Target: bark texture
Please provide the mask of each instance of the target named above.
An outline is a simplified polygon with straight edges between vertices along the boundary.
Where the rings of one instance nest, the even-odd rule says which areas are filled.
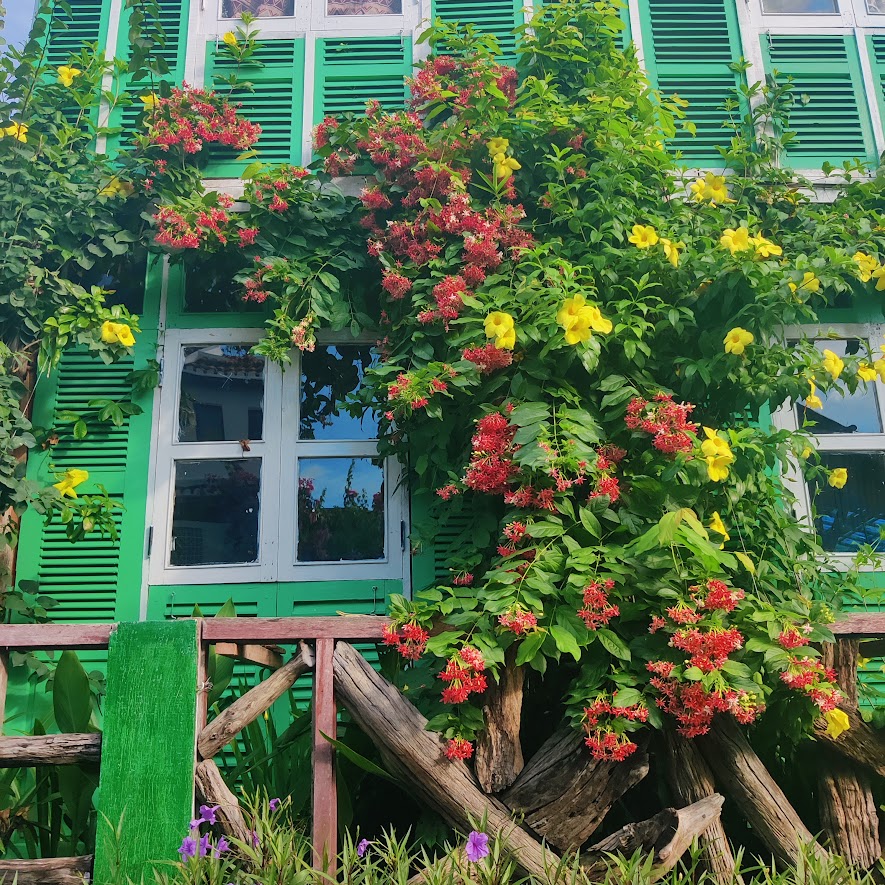
[[[15,882],[19,885],[83,885],[84,875],[88,875],[92,870],[93,856],[88,856],[33,860],[0,860],[0,884],[9,885]]]
[[[96,762],[100,759],[102,734],[59,734],[57,735],[8,737],[0,737],[0,768],[14,768],[41,765],[56,765],[75,764],[83,762]]]
[[[220,827],[225,833],[248,843],[250,833],[246,826],[238,800],[225,783],[214,760],[204,760],[197,765],[195,776],[197,794],[206,805],[219,806],[216,815]]]

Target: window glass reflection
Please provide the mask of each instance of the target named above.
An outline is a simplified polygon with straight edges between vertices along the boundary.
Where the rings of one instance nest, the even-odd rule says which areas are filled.
[[[309,440],[355,440],[376,438],[378,434],[378,415],[372,412],[355,417],[344,409],[343,402],[360,387],[366,370],[377,362],[377,355],[371,345],[338,345],[317,348],[313,353],[303,353],[301,367],[301,392],[299,438]]]
[[[260,18],[289,17],[294,16],[294,0],[222,0],[222,18],[240,18],[244,12]]]
[[[762,6],[765,13],[817,14],[825,13],[838,13],[838,0],[763,0]]]
[[[263,434],[264,358],[251,354],[249,345],[231,344],[184,347],[179,408],[179,442],[190,442],[260,440]]]
[[[885,14],[885,0],[867,0],[867,13],[876,15],[881,14]]]
[[[185,566],[252,563],[258,560],[259,514],[259,500],[261,461],[255,458],[232,460],[190,460],[176,462],[170,565]]]
[[[299,562],[362,561],[384,559],[385,502],[383,460],[376,458],[355,458],[338,457],[298,459],[297,521],[298,541],[297,558]]]
[[[796,408],[800,427],[805,420],[814,425],[811,429],[816,434],[880,433],[882,428],[874,383],[861,383],[854,393],[834,391],[827,393],[818,389],[817,393],[824,406],[820,409],[807,407],[804,401],[797,403]],[[815,346],[820,352],[828,348],[841,358],[867,352],[865,343],[855,339],[842,340],[823,340],[815,342]]]
[[[402,14],[402,0],[327,0],[327,14],[331,16],[342,15],[379,15]]]
[[[821,461],[830,470],[839,467],[848,469],[848,481],[842,490],[830,487],[825,480],[821,486],[810,482],[810,492],[817,512],[816,525],[825,549],[829,551],[850,553],[867,543],[879,550],[885,550],[885,544],[880,533],[885,524],[885,453],[839,453],[821,452]]]

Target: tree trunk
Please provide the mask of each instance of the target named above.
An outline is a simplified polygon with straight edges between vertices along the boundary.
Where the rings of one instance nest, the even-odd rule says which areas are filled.
[[[748,742],[737,724],[728,716],[718,715],[709,734],[694,739],[710,767],[717,782],[735,802],[749,822],[776,856],[787,863],[795,863],[800,856],[802,843],[812,845],[815,853],[826,857],[826,852],[815,841],[813,837]]]
[[[83,885],[85,876],[91,873],[94,858],[90,856],[24,860],[0,860],[0,883],[7,885],[15,882],[19,885]]]
[[[822,764],[818,774],[818,785],[821,821],[833,851],[845,857],[852,864],[866,870],[876,864],[881,852],[878,814],[867,771],[856,763],[837,755],[834,749],[822,748],[823,754]],[[859,642],[855,640],[841,640],[823,647],[822,664],[836,668],[838,685],[845,697],[844,710],[857,716],[857,661],[859,653]],[[850,735],[850,730],[835,739],[825,736],[828,741],[835,741],[835,746]]]
[[[515,643],[506,651],[504,667],[500,671],[498,683],[489,685],[484,698],[486,703],[484,708],[486,728],[479,735],[476,749],[475,772],[481,786],[486,793],[498,793],[511,785],[525,766],[520,741],[520,732],[524,677],[523,668],[516,665],[515,661],[519,643]]]
[[[59,765],[76,764],[84,762],[98,762],[101,754],[102,734],[62,734],[39,736],[0,737],[0,768],[15,768],[42,765]]]
[[[565,726],[553,734],[529,761],[514,783],[501,797],[510,808],[525,815],[525,821],[534,831],[561,850],[577,850],[600,825],[613,804],[649,772],[648,755],[642,748],[623,762],[617,763],[595,760],[587,749],[580,735],[572,728]]]
[[[196,789],[198,795],[206,805],[219,806],[216,814],[219,825],[224,832],[248,844],[250,843],[250,833],[246,826],[238,800],[225,783],[214,760],[203,760],[196,766]]]
[[[334,675],[336,696],[367,735],[382,749],[387,760],[395,759],[396,767],[408,774],[410,787],[453,825],[465,830],[471,827],[470,817],[477,819],[486,814],[488,831],[505,837],[522,868],[531,875],[544,879],[548,865],[558,863],[558,858],[525,830],[513,822],[508,808],[497,800],[483,793],[464,762],[445,759],[441,736],[426,730],[426,720],[398,690],[376,673],[357,651],[347,643],[338,642],[334,653]]]
[[[649,882],[655,881],[671,870],[696,838],[718,820],[724,798],[717,793],[682,809],[668,808],[646,821],[629,824],[590,848],[589,852],[581,857],[582,864],[591,879],[604,879],[609,865],[608,855],[617,852],[629,857],[638,850],[654,852],[654,864]]]
[[[695,803],[715,794],[715,787],[712,772],[696,746],[677,732],[673,726],[668,724],[662,732],[667,754],[666,777],[675,799],[681,804]],[[720,818],[718,816],[708,829],[700,835],[699,842],[703,850],[704,862],[708,872],[714,880],[725,885],[743,882],[736,874],[734,857]]]

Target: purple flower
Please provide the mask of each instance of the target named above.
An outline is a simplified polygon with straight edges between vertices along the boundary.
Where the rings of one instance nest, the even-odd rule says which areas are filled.
[[[220,805],[213,806],[201,805],[200,808],[200,821],[214,825],[216,822],[216,813],[220,807]]]
[[[278,798],[272,798],[269,803],[269,810],[272,812],[276,811],[281,805],[281,800]]]
[[[178,852],[184,860],[195,857],[197,852],[197,839],[191,834],[184,838]]]
[[[222,836],[213,848],[213,857],[217,859],[221,856],[221,854],[229,850],[230,845],[226,838]]]
[[[490,852],[488,845],[489,837],[487,834],[475,831],[470,832],[466,846],[466,854],[469,861],[476,862],[488,856]]]
[[[253,847],[257,848],[260,847],[260,840],[257,831],[251,831],[251,836]]]
[[[358,844],[357,849],[357,853],[360,858],[364,857],[368,849],[371,844],[370,840],[363,838]]]
[[[200,857],[204,857],[207,855],[210,845],[209,841],[210,837],[208,833],[200,837],[199,844],[199,853]]]

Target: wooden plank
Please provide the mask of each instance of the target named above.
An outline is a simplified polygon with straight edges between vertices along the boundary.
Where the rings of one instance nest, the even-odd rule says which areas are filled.
[[[333,747],[322,735],[335,739],[337,735],[337,713],[334,692],[334,638],[317,638],[315,654],[315,675],[313,701],[313,827],[314,867],[331,875],[335,873],[337,849],[337,790]]]
[[[278,669],[283,666],[284,659],[281,653],[272,646],[227,642],[220,642],[215,645],[216,654],[255,664],[272,669]]]
[[[153,880],[154,869],[168,869],[168,862],[179,860],[177,850],[188,831],[193,812],[197,707],[197,680],[198,622],[191,619],[120,624],[109,645],[104,723],[104,744],[101,768],[96,843],[95,882]]]
[[[85,762],[96,762],[101,758],[102,734],[57,734],[59,735],[0,737],[0,768],[12,768],[42,765],[61,765]]]
[[[0,648],[23,650],[35,650],[95,649],[107,647],[110,635],[116,628],[116,624],[86,624],[82,625],[62,624],[32,624],[30,625],[0,625]]]
[[[9,659],[8,652],[4,650],[0,650],[0,735],[2,735],[4,730],[6,702],[8,688],[9,666]]]
[[[354,640],[379,640],[383,638],[382,629],[391,621],[384,617],[364,615],[340,615],[325,617],[258,618],[227,618],[207,619],[204,625],[203,640],[209,642],[270,643],[293,643],[299,640],[309,640],[327,638]]]
[[[200,756],[204,759],[210,759],[216,755],[220,749],[233,740],[240,731],[260,716],[297,681],[299,677],[313,666],[313,654],[307,646],[302,645],[301,651],[284,666],[236,700],[200,731],[197,746]]]
[[[19,885],[83,885],[84,879],[91,872],[93,860],[91,856],[44,859],[18,860],[0,860],[0,884],[9,885],[15,881]]]
[[[837,622],[828,626],[834,635],[840,638],[870,638],[885,637],[885,613],[879,612],[861,612],[863,613],[842,614]]]

